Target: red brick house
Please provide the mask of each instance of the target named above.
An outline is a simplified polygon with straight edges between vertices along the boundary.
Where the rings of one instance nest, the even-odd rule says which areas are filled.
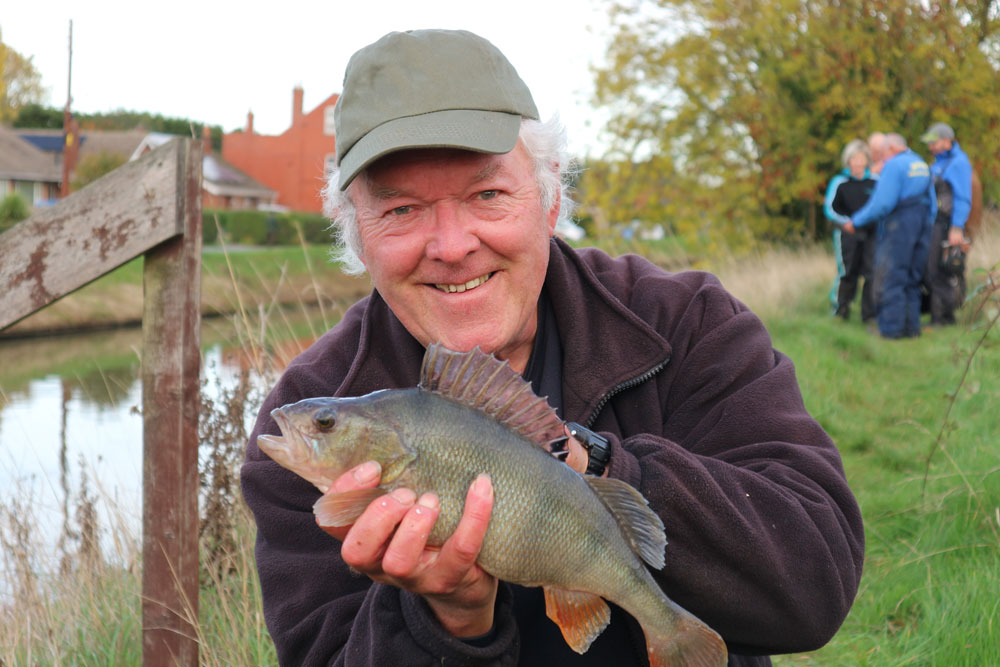
[[[334,164],[335,146],[333,109],[339,95],[334,93],[307,114],[303,114],[303,89],[297,86],[293,91],[292,124],[283,134],[276,136],[255,134],[253,127],[253,114],[249,112],[245,130],[222,135],[222,158],[278,193],[277,204],[297,211],[322,212],[322,203],[320,193],[324,185],[324,177],[328,165]]]

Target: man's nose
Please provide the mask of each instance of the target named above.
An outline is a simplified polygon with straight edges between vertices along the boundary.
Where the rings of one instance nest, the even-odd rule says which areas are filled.
[[[467,212],[463,212],[461,206],[450,202],[436,204],[433,210],[433,225],[426,249],[426,253],[428,258],[449,263],[457,263],[473,252],[480,246],[480,240],[474,231],[473,220]]]

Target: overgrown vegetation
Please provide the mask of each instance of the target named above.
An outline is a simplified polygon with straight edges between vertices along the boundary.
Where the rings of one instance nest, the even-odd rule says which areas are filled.
[[[992,664],[1000,638],[996,591],[1000,589],[1000,454],[996,447],[995,405],[1000,398],[1000,283],[1000,234],[978,240],[969,281],[975,286],[973,300],[962,310],[963,326],[929,332],[917,340],[883,341],[857,322],[845,323],[829,316],[826,293],[834,262],[820,247],[775,251],[733,263],[704,264],[766,321],[777,347],[794,358],[806,405],[840,445],[847,473],[862,506],[867,529],[867,558],[861,591],[847,622],[828,647],[811,654],[778,658],[779,665]],[[0,665],[138,665],[140,661],[140,542],[119,508],[107,525],[96,525],[94,508],[110,501],[84,480],[70,516],[62,561],[54,570],[38,540],[32,499],[14,492],[0,500],[1,579],[11,594],[0,602]],[[202,572],[197,628],[202,665],[275,665],[274,651],[264,627],[252,552],[253,528],[239,494],[235,476],[249,420],[284,360],[336,321],[342,311],[330,305],[315,312],[306,332],[292,327],[270,301],[277,281],[261,279],[255,295],[245,283],[236,283],[232,300],[239,304],[231,332],[238,377],[227,389],[205,386],[201,410]],[[236,274],[235,256],[220,258],[222,270]],[[637,243],[629,249],[648,251],[649,246]],[[283,275],[257,268],[257,274]]]
[[[948,121],[981,175],[987,202],[1000,202],[1000,86],[1000,18],[995,0],[930,3],[917,0],[779,0],[762,3],[721,0],[617,0],[609,4],[609,42],[604,63],[596,67],[595,101],[609,116],[606,137],[611,147],[581,178],[585,207],[613,223],[634,219],[663,224],[692,240],[710,223],[714,237],[735,246],[802,238],[819,240],[827,234],[820,209],[825,184],[839,169],[838,156],[848,141],[877,131],[902,133],[919,153],[930,157],[918,139],[933,121]]]
[[[19,193],[14,192],[5,196],[0,202],[0,233],[2,233],[17,223],[30,217],[30,209],[27,203]]]

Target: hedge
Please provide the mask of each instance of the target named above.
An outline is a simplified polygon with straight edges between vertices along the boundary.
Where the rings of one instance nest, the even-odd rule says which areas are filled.
[[[301,227],[303,236],[306,242],[312,244],[330,244],[333,239],[329,220],[320,214],[304,212],[289,212],[281,213],[253,210],[228,210],[207,209],[203,211],[203,244],[214,244],[218,242],[218,229],[216,218],[223,231],[225,243],[245,245],[298,245],[300,241],[296,227],[296,222]]]

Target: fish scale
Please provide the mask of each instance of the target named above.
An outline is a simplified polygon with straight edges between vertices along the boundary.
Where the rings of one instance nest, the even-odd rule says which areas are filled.
[[[547,615],[559,625],[567,644],[583,654],[611,619],[605,599],[612,601],[636,618],[644,630],[651,665],[720,665],[726,663],[726,645],[716,633],[668,598],[642,562],[663,567],[664,527],[639,493],[620,480],[584,477],[550,455],[547,446],[564,431],[562,423],[551,409],[510,366],[477,349],[461,354],[433,344],[427,350],[418,388],[377,391],[362,397],[307,399],[272,411],[284,437],[260,436],[257,443],[269,456],[326,492],[336,477],[367,460],[377,460],[383,468],[378,490],[324,495],[314,508],[321,525],[349,525],[361,514],[372,495],[405,487],[420,495],[431,491],[439,496],[441,511],[427,541],[430,546],[441,546],[458,526],[468,488],[479,473],[489,474],[494,490],[493,512],[477,561],[483,570],[506,582],[544,587]]]

